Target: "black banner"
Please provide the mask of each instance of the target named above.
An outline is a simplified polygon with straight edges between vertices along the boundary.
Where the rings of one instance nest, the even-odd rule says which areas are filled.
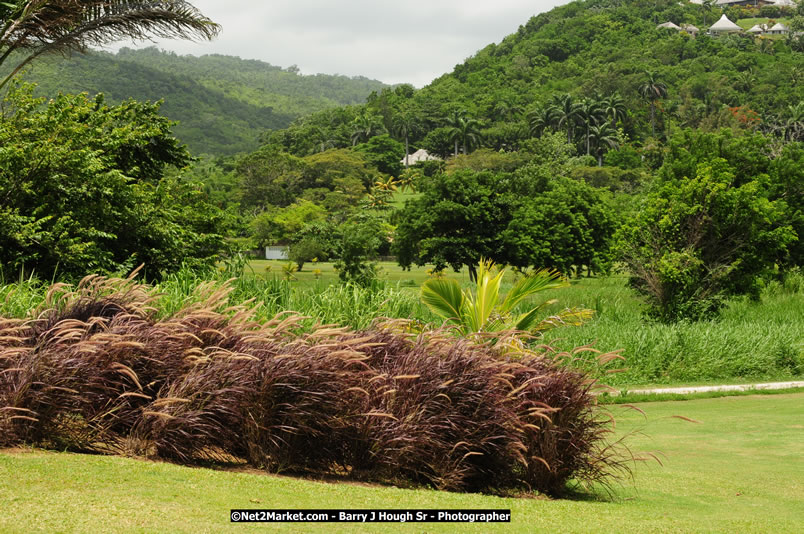
[[[343,522],[390,523],[457,522],[465,523],[476,522],[494,523],[511,521],[511,510],[458,510],[436,509],[389,509],[385,510],[375,509],[356,510],[340,509],[232,509],[230,515],[231,522]]]

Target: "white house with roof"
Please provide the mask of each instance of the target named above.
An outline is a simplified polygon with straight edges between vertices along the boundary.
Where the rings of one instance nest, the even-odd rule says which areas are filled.
[[[789,33],[790,29],[785,25],[781,23],[777,23],[767,31],[768,34],[775,35],[781,35]]]
[[[442,159],[430,154],[424,149],[420,149],[415,152],[407,156],[407,163],[404,157],[400,162],[401,164],[406,165],[413,165],[420,162],[427,161],[439,161]]]
[[[709,28],[709,33],[713,35],[719,35],[733,33],[739,33],[744,30],[739,26],[733,22],[724,14],[718,21]]]

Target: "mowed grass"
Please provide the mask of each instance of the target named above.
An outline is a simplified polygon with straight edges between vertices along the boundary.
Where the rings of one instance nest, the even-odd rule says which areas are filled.
[[[804,458],[800,452],[804,433],[804,393],[783,395],[738,397],[637,405],[647,413],[647,420],[633,410],[613,406],[619,435],[639,431],[628,443],[634,451],[653,451],[662,459],[663,467],[654,462],[637,464],[634,480],[615,487],[611,499],[604,493],[578,495],[573,499],[509,498],[304,480],[295,478],[186,467],[133,459],[18,450],[0,452],[0,532],[208,532],[254,530],[293,532],[799,532],[804,514]],[[512,509],[512,524],[270,524],[230,524],[230,508],[293,508],[406,509],[411,508]],[[679,414],[700,421],[698,425],[673,417]]]
[[[431,266],[413,266],[408,270],[403,270],[396,262],[377,262],[379,279],[394,284],[398,284],[402,287],[417,288],[430,277]],[[327,285],[339,282],[338,274],[334,267],[334,262],[308,262],[303,265],[303,269],[294,273],[292,283],[299,287],[312,287],[322,284]],[[249,264],[251,269],[246,272],[246,276],[257,276],[269,278],[285,279],[282,267],[288,264],[288,260],[252,260]],[[465,267],[459,274],[450,269],[445,270],[446,275],[463,283],[469,284],[469,276],[468,271]],[[508,277],[513,280],[512,276]]]

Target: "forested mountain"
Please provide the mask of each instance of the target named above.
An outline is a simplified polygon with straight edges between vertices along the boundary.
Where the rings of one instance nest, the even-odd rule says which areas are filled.
[[[65,59],[60,57],[43,57],[29,68],[24,78],[39,84],[36,95],[53,96],[59,93],[103,92],[111,103],[131,98],[154,101],[164,99],[161,110],[164,115],[180,123],[173,128],[176,136],[189,145],[192,153],[222,155],[251,150],[257,147],[260,134],[267,130],[285,128],[297,117],[324,109],[363,102],[371,92],[386,87],[380,82],[360,77],[353,78],[337,75],[300,75],[295,67],[285,69],[262,62],[221,55],[182,56],[152,48],[140,50],[123,49],[116,54],[94,52]]]
[[[802,27],[804,7],[725,8],[668,0],[579,0],[534,17],[499,43],[489,45],[423,89],[414,92],[411,88],[387,89],[372,97],[366,108],[326,112],[298,121],[288,132],[274,135],[273,142],[296,154],[315,152],[324,140],[331,146],[350,146],[353,134],[373,121],[376,132],[383,129],[404,140],[398,127],[404,115],[412,148],[424,147],[443,156],[464,149],[465,142],[455,140],[470,133],[468,151],[480,146],[514,151],[527,139],[540,134],[547,126],[565,131],[581,152],[595,154],[597,144],[606,152],[607,140],[640,144],[648,138],[663,139],[673,126],[711,130],[726,126],[777,130],[786,128],[789,121],[802,122],[804,91],[804,37],[794,35],[757,37],[745,33],[711,37],[702,32],[697,35],[656,27],[660,23],[690,24],[705,30],[724,13],[733,20],[748,23],[753,17],[770,14],[782,17],[795,27]],[[609,116],[609,121],[591,120],[596,114]]]

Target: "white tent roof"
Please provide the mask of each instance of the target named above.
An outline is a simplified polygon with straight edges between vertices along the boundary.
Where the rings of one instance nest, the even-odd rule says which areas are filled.
[[[695,26],[691,24],[682,24],[681,27],[684,31],[691,33],[697,32],[701,31]]]
[[[763,25],[762,25],[759,24],[755,25],[746,32],[753,33],[761,33],[767,30],[766,29]]]
[[[715,24],[711,26],[709,30],[712,32],[723,32],[742,31],[742,28],[733,22],[724,14]]]
[[[681,28],[672,22],[667,22],[658,25],[657,28],[664,28],[676,30],[681,30]]]
[[[788,27],[781,23],[777,23],[768,31],[789,31]]]
[[[411,165],[424,161],[440,160],[441,159],[430,154],[424,149],[419,149],[415,153],[408,155],[408,164]],[[405,157],[399,162],[404,165],[405,163]]]

